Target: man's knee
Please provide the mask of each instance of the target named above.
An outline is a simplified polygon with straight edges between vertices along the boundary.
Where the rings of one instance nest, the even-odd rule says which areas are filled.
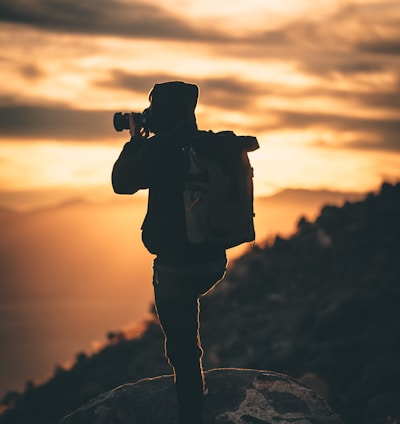
[[[169,362],[172,367],[181,369],[190,368],[194,366],[199,363],[203,355],[203,350],[198,343],[187,343],[183,342],[177,343],[172,340],[166,340],[165,347],[165,355]]]

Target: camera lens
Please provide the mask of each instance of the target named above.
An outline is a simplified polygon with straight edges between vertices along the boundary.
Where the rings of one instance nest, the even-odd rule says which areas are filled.
[[[114,114],[113,121],[114,129],[119,132],[124,130],[128,130],[130,128],[129,121],[129,113],[125,113],[119,112]]]

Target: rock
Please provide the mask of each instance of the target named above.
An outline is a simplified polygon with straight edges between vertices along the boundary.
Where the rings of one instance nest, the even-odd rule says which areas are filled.
[[[374,396],[373,398],[369,400],[367,409],[366,418],[366,423],[369,424],[383,423],[388,424],[395,424],[400,422],[400,392],[393,393],[385,393]]]
[[[204,415],[204,424],[236,424],[253,423],[266,424],[278,422],[282,424],[343,424],[342,420],[328,405],[325,400],[314,392],[310,388],[287,376],[269,371],[229,368],[231,369],[215,369],[207,372],[206,376],[209,392],[205,402]],[[139,381],[135,383],[122,385],[95,398],[63,419],[60,424],[177,424],[177,406],[173,378],[169,375]]]
[[[329,388],[327,384],[317,375],[314,373],[307,373],[296,379],[298,380],[297,381],[301,382],[309,387],[324,398],[329,400]]]

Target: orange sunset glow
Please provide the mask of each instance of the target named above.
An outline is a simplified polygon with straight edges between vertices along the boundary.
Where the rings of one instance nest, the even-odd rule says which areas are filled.
[[[148,106],[148,93],[155,83],[179,79],[200,85],[197,119],[200,129],[229,130],[257,137],[261,148],[249,155],[255,170],[255,191],[260,209],[257,219],[258,242],[275,233],[289,234],[302,213],[314,218],[325,201],[340,202],[377,189],[383,181],[400,181],[400,4],[390,0],[317,0],[302,2],[291,0],[249,0],[245,2],[177,0],[165,2],[137,0],[38,0],[31,2],[16,0],[0,4],[0,316],[0,336],[10,343],[0,354],[0,397],[7,389],[20,388],[26,380],[45,378],[55,364],[65,361],[108,331],[144,317],[151,301],[151,258],[141,245],[139,227],[145,211],[145,193],[129,199],[113,194],[110,182],[111,168],[129,134],[116,132],[111,125],[114,112],[141,111]],[[266,196],[276,196],[288,189],[315,196],[304,202],[289,196],[286,202],[271,202],[277,209],[263,209]]]

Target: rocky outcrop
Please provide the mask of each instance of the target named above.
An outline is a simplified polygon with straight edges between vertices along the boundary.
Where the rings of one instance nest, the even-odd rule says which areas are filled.
[[[274,423],[287,424],[342,424],[341,418],[329,408],[325,400],[308,387],[285,375],[272,372],[243,369],[215,369],[206,373],[206,378],[209,388],[209,393],[206,399],[204,413],[204,424],[243,424],[247,423],[262,424]],[[99,396],[63,419],[62,424],[177,424],[177,407],[173,380],[173,376],[162,376],[151,379],[145,379],[133,384],[126,384]]]

